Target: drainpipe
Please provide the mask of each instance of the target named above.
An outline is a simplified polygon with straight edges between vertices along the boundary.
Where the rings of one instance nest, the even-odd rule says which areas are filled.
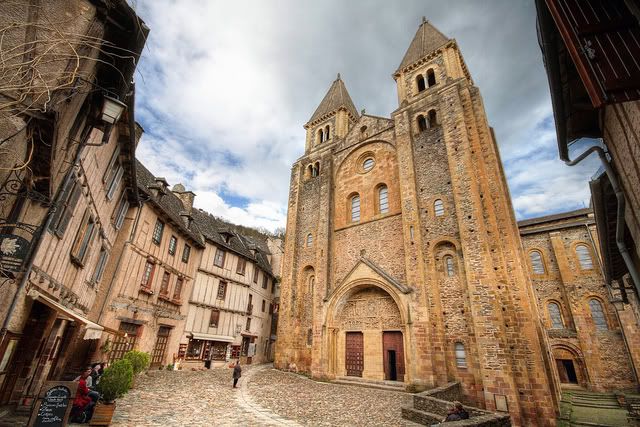
[[[573,166],[577,164],[594,152],[597,153],[608,177],[616,196],[617,202],[616,235],[616,241],[617,247],[621,255],[628,270],[635,287],[637,295],[640,295],[640,275],[624,242],[624,229],[625,223],[624,219],[625,205],[625,196],[620,186],[616,175],[610,163],[606,157],[605,151],[600,146],[592,146],[571,162],[568,157],[563,161],[569,166]]]

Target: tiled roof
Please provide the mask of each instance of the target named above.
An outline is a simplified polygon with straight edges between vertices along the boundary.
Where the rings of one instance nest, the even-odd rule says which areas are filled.
[[[152,187],[157,186],[156,178],[140,161],[136,160],[136,172],[138,189],[147,196],[141,196],[148,199],[154,206],[162,211],[166,216],[170,218],[176,227],[195,242],[202,246],[204,243],[197,226],[193,221],[188,229],[183,218],[180,214],[186,211],[179,198],[168,189],[165,195],[153,196]]]
[[[342,108],[346,108],[348,112],[356,118],[360,117],[357,110],[339,74],[332,84],[327,93],[310,119],[308,123],[312,122],[327,114]]]
[[[426,56],[450,40],[450,39],[443,34],[423,18],[423,20],[400,64],[397,71],[399,71]]]
[[[240,234],[237,230],[237,226],[226,222],[200,209],[194,209],[192,213],[195,223],[200,231],[206,239],[212,242],[217,246],[227,249],[249,260],[257,263],[262,270],[273,276],[270,264],[266,255],[271,254],[265,241]],[[222,233],[224,233],[231,237],[226,241]],[[255,256],[252,252],[252,249],[256,249]]]

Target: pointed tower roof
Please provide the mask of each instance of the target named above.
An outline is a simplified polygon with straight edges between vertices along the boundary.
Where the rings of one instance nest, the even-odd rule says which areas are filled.
[[[359,117],[357,110],[348,92],[344,83],[341,79],[339,72],[336,79],[332,84],[327,93],[309,120],[308,123],[312,122],[327,114],[344,107],[355,118]]]
[[[415,62],[432,52],[450,40],[448,37],[443,34],[427,21],[423,16],[422,21],[412,41],[399,66],[398,71]]]

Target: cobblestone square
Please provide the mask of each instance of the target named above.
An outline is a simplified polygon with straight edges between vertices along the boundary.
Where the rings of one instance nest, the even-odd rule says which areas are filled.
[[[411,394],[313,381],[303,376],[272,369],[271,365],[243,366],[243,373],[238,389],[232,389],[231,368],[217,368],[205,371],[152,371],[136,379],[135,388],[118,401],[112,426],[201,426],[208,425],[277,426],[281,425],[366,426],[391,426],[416,425],[401,418],[400,406],[411,404]]]

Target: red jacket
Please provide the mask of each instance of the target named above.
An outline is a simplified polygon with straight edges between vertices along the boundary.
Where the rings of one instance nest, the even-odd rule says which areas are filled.
[[[86,384],[86,379],[80,378],[75,399],[74,400],[73,405],[82,408],[89,404],[92,400],[88,395],[89,391],[90,391]]]

